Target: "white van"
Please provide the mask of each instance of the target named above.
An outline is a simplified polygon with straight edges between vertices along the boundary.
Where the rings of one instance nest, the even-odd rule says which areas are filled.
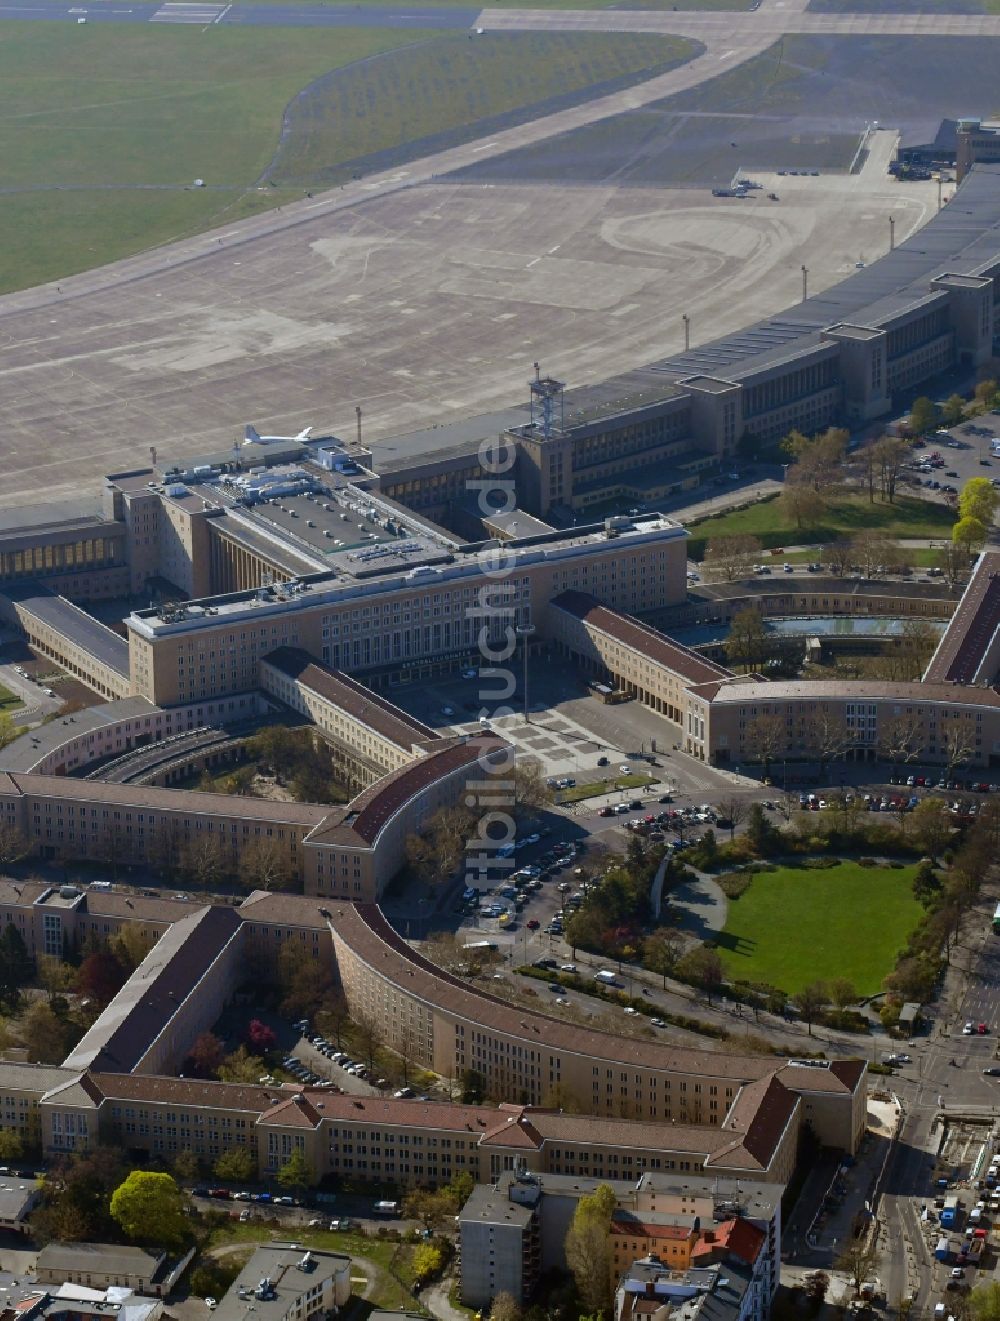
[[[603,969],[596,972],[594,976],[595,981],[601,982],[606,985],[616,985],[616,977],[613,971]]]

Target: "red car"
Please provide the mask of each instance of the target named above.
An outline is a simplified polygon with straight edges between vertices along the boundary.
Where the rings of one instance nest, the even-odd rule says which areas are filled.
[[[611,806],[604,806],[599,809],[598,815],[601,817],[609,817],[614,814]]]
[[[540,926],[540,922],[535,919],[530,919],[526,924],[527,928],[531,930],[537,930]]]
[[[978,1033],[984,1035],[988,1033],[988,1025],[984,1022],[980,1022],[977,1029]]]

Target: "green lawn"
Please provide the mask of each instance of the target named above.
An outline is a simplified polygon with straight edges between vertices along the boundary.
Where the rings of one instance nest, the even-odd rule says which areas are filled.
[[[691,57],[697,47],[680,39],[621,34],[495,34],[480,42],[460,34],[369,28],[310,29],[47,23],[4,22],[0,44],[0,158],[3,162],[3,206],[0,216],[0,293],[65,276],[280,205],[335,180],[339,164],[443,134],[474,136],[476,119],[518,112],[554,97],[582,100],[591,88],[626,85]]]
[[[558,804],[566,804],[605,794],[620,789],[644,788],[657,782],[653,776],[638,774],[623,775],[613,779],[581,784],[568,789],[555,792],[555,799]]]
[[[10,713],[23,708],[23,703],[19,697],[4,685],[0,684],[0,712]]]
[[[897,868],[866,868],[852,862],[824,870],[783,867],[774,872],[757,874],[746,894],[729,904],[728,921],[717,942],[727,972],[732,978],[772,984],[793,995],[805,985],[817,979],[848,978],[862,995],[875,993],[923,911],[910,890],[916,866]]]
[[[872,503],[864,496],[846,495],[828,501],[826,510],[815,523],[799,528],[785,515],[778,496],[753,504],[748,508],[712,517],[691,525],[688,553],[693,560],[703,558],[707,542],[715,537],[740,533],[756,535],[764,547],[774,548],[786,545],[821,545],[866,529],[876,529],[889,537],[902,538],[949,538],[955,515],[941,504],[909,497],[900,497],[892,504]]]

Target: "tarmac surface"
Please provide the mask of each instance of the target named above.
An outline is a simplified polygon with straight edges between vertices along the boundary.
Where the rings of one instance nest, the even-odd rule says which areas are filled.
[[[5,403],[3,504],[70,498],[109,471],[147,463],[152,445],[162,458],[186,458],[231,446],[247,421],[280,433],[306,426],[353,436],[356,404],[363,410],[366,441],[464,416],[520,400],[534,360],[572,385],[600,379],[680,349],[682,310],[690,317],[692,347],[781,309],[799,298],[801,265],[808,265],[810,293],[827,287],[887,250],[890,212],[898,244],[934,214],[935,184],[895,185],[884,172],[896,135],[878,133],[868,163],[858,174],[789,179],[754,172],[763,187],[751,200],[713,199],[707,190],[599,185],[455,184],[448,177],[464,168],[676,96],[759,54],[784,32],[999,36],[1000,16],[803,13],[803,0],[765,0],[752,13],[482,11],[476,25],[497,30],[651,31],[693,36],[705,49],[696,59],[646,82],[346,184],[343,188],[88,273],[0,298],[0,385]],[[153,12],[113,5],[123,19],[141,11],[157,21],[228,22],[261,10],[168,1]],[[348,11],[303,7],[272,12],[325,21]],[[455,11],[413,10],[413,22],[452,21]],[[395,11],[362,11],[367,22],[399,18]]]

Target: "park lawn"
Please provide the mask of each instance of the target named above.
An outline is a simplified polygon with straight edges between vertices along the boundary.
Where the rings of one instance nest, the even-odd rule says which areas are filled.
[[[726,971],[731,978],[774,985],[793,995],[810,982],[842,977],[852,981],[861,995],[879,991],[883,977],[892,970],[898,953],[923,912],[911,889],[916,866],[910,865],[899,868],[863,867],[855,862],[840,862],[836,867],[820,870],[790,867],[756,875],[743,897],[729,903],[727,923],[717,942]]]
[[[796,564],[810,563],[822,559],[822,548],[789,552],[762,552],[762,562],[770,563],[773,570],[780,570],[780,565],[785,562]],[[940,557],[940,549],[910,547],[902,550],[905,559],[909,566],[916,569],[932,567],[937,563]],[[942,542],[950,539],[942,537]]]
[[[689,558],[703,559],[707,542],[720,535],[750,534],[758,537],[764,547],[821,545],[872,528],[891,538],[949,538],[955,515],[941,504],[912,497],[898,497],[893,504],[872,503],[864,495],[846,494],[828,499],[824,512],[816,522],[800,528],[784,513],[778,496],[754,503],[746,508],[715,516],[690,525]]]
[[[756,0],[676,0],[631,0],[627,8],[637,10],[719,11],[750,11]],[[492,0],[485,8],[518,9],[587,10],[621,6],[620,0]],[[480,6],[469,0],[421,0],[415,8],[461,8],[479,12]],[[238,0],[237,9],[247,5],[294,5],[296,9],[304,8],[303,0]],[[359,8],[381,8],[396,4],[398,0],[353,0]],[[307,0],[320,6],[342,7],[346,0]],[[117,3],[117,0],[100,0],[101,3]]]

